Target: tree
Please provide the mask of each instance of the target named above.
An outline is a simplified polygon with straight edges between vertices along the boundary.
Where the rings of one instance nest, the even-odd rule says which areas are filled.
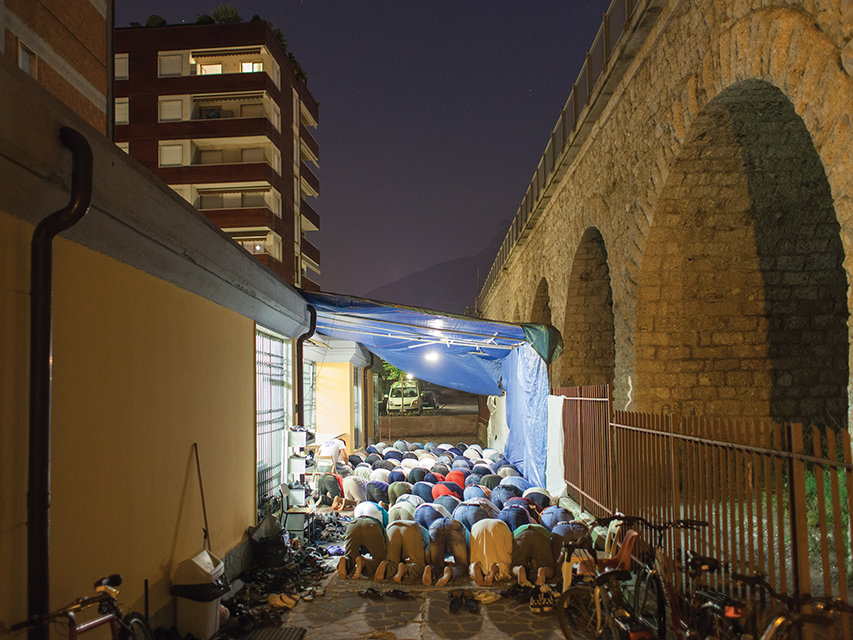
[[[243,22],[236,8],[227,4],[220,4],[211,12],[211,16],[216,24],[233,24]]]
[[[148,18],[146,22],[146,27],[159,27],[166,26],[167,24],[166,20],[161,16],[155,14],[151,14]]]
[[[207,14],[202,14],[197,17],[196,24],[215,24],[214,18]]]

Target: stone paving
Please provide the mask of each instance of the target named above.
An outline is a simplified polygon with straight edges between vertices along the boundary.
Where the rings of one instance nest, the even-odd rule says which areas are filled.
[[[405,585],[401,588],[413,596],[411,600],[401,600],[388,596],[375,600],[358,595],[358,591],[371,587],[378,590],[387,591],[399,586],[392,582],[378,583],[366,580],[342,581],[333,575],[326,586],[326,595],[309,602],[299,602],[288,615],[286,625],[307,628],[306,640],[340,640],[354,638],[389,640],[424,640],[432,638],[441,638],[449,640],[514,638],[520,640],[549,639],[564,640],[554,613],[533,614],[527,604],[506,597],[487,605],[480,604],[478,612],[473,614],[463,608],[454,614],[449,612],[449,592],[455,588],[466,587],[477,589],[473,584],[443,587],[428,587]]]

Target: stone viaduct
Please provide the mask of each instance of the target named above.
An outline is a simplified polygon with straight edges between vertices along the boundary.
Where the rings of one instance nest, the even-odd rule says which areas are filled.
[[[853,247],[853,0],[642,0],[627,3],[632,12],[623,34],[593,87],[590,81],[573,121],[563,112],[529,190],[478,299],[479,312],[486,317],[552,322],[563,333],[565,352],[551,366],[552,386],[612,383],[615,408],[699,415],[777,419],[847,425],[850,408],[850,288]]]

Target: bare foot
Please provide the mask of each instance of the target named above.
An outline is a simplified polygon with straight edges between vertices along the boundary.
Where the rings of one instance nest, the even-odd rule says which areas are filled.
[[[346,579],[347,575],[347,562],[345,557],[341,557],[338,563],[337,570],[337,574],[340,579]]]
[[[484,581],[484,577],[482,567],[479,562],[472,565],[470,570],[471,576],[475,583],[479,586],[486,586]]]
[[[546,571],[546,567],[539,567],[537,573],[535,584],[537,586],[541,586],[545,584],[547,580]]]
[[[445,567],[443,574],[436,582],[436,586],[442,587],[447,585],[452,575],[450,567]]]
[[[422,584],[425,586],[431,586],[432,582],[432,571],[430,565],[426,565],[422,577]]]
[[[386,579],[386,575],[387,561],[383,559],[380,563],[376,571],[374,576],[374,580],[378,582],[384,581]]]
[[[341,510],[342,506],[342,502],[340,497],[336,495],[333,499],[332,504],[331,506],[333,510],[337,511]]]
[[[498,573],[499,568],[497,563],[493,563],[490,569],[488,574],[484,576],[484,586],[492,586],[495,580]]]
[[[360,579],[364,566],[364,559],[360,556],[355,559],[355,570],[352,575],[352,579]]]
[[[405,573],[406,566],[404,563],[400,562],[396,573],[393,577],[393,581],[398,584],[401,584],[403,577]]]
[[[517,581],[520,586],[532,586],[532,584],[528,581],[525,568],[521,565],[513,568],[513,572],[517,575]]]

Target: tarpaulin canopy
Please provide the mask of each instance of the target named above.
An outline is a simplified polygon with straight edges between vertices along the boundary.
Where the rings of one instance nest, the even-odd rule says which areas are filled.
[[[480,395],[502,395],[504,390],[515,406],[527,408],[514,412],[517,418],[509,423],[510,431],[517,430],[507,444],[507,457],[528,469],[526,474],[532,482],[544,477],[544,447],[547,424],[547,411],[541,411],[547,397],[547,367],[534,364],[530,357],[522,359],[528,366],[517,365],[514,357],[512,367],[508,368],[505,361],[515,350],[532,353],[534,359],[547,364],[561,352],[562,342],[559,332],[548,324],[515,324],[468,317],[414,307],[386,303],[332,293],[303,292],[304,297],[317,313],[317,334],[354,341],[393,365],[421,380]]]

